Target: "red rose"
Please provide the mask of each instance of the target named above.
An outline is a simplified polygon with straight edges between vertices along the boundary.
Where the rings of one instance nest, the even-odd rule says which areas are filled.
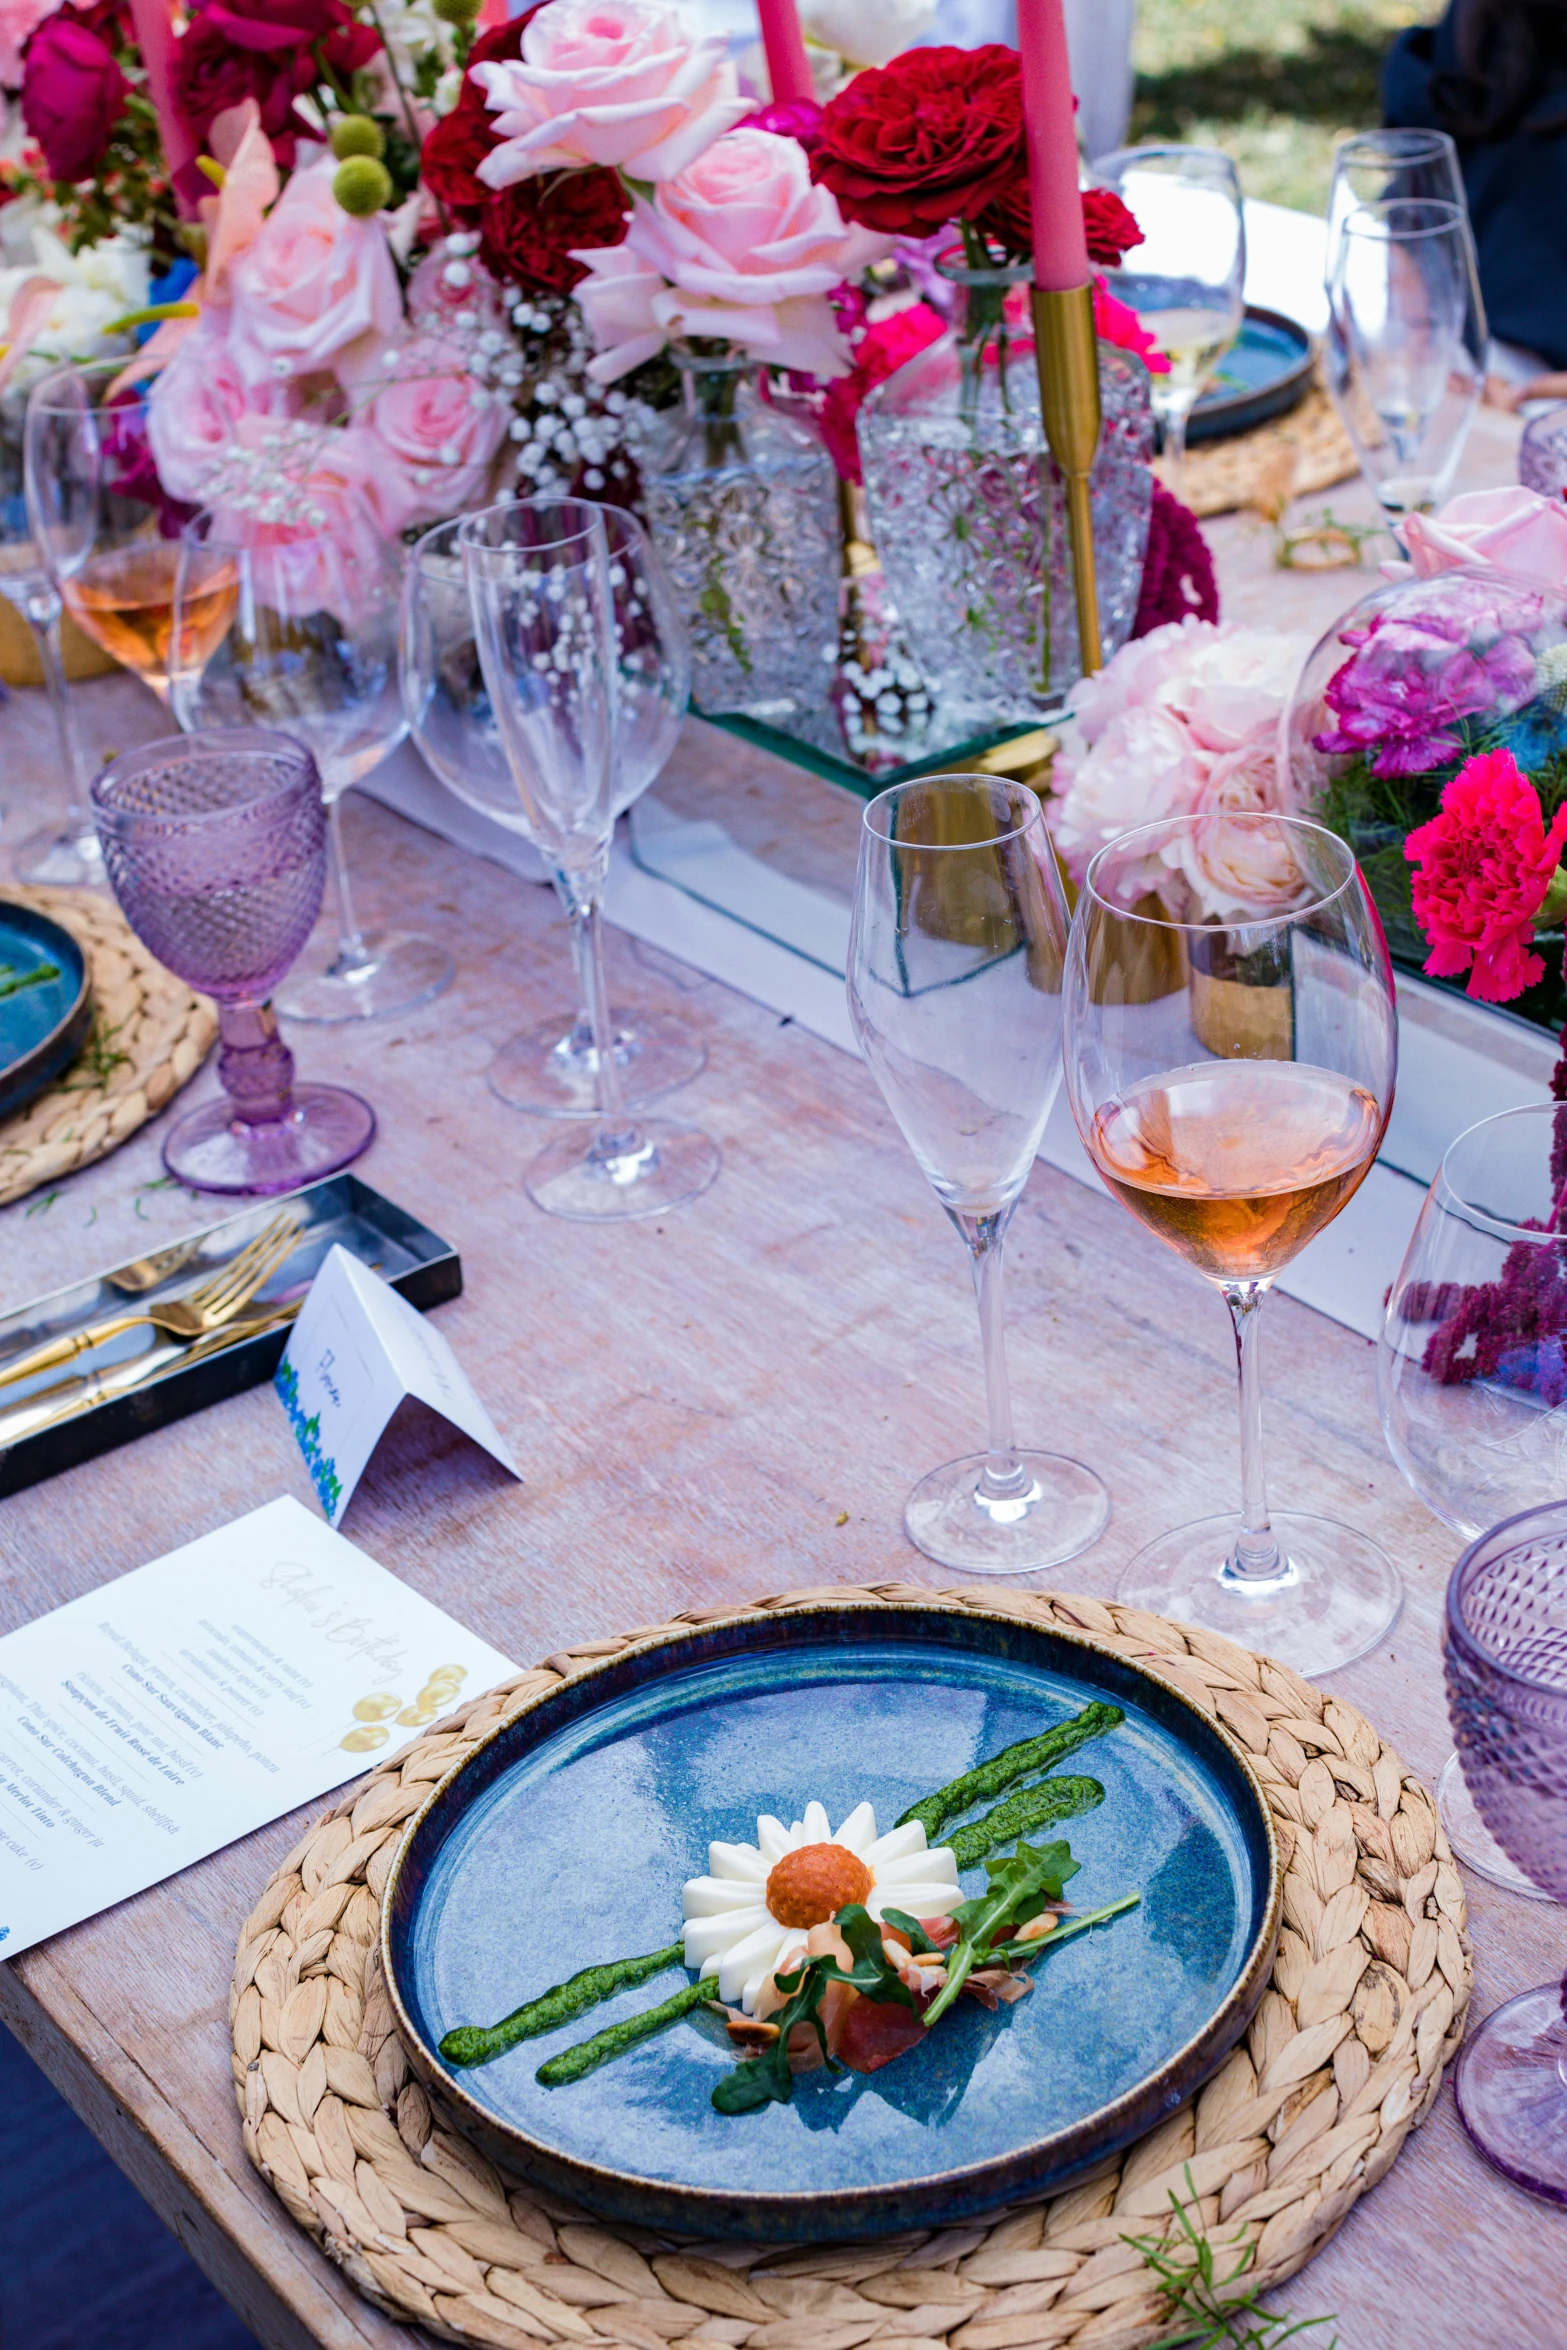
[[[477,217],[493,193],[476,175],[476,167],[495,143],[489,117],[479,108],[461,102],[433,128],[423,145],[420,176],[432,197],[454,215]]]
[[[490,195],[480,222],[480,259],[501,284],[563,295],[572,292],[588,272],[570,256],[574,248],[595,249],[618,245],[626,235],[627,201],[617,173],[599,168],[533,177]]]
[[[940,47],[909,50],[885,68],[863,70],[824,110],[820,142],[812,157],[812,175],[835,193],[845,218],[888,233],[927,237],[954,220],[972,221],[1026,177],[1026,144],[1019,59],[1015,50],[992,43],[973,50]]]
[[[297,137],[312,135],[309,123],[294,113],[294,100],[322,79],[319,58],[342,80],[369,62],[380,46],[373,30],[357,23],[342,0],[206,0],[197,10],[176,48],[175,80],[177,100],[198,139],[205,140],[214,116],[252,96],[260,107],[261,123],[285,169],[293,166]]]
[[[42,149],[47,173],[55,181],[74,182],[92,177],[101,161],[128,94],[128,86],[109,46],[70,11],[62,11],[39,26],[27,44],[21,105],[26,128]]]
[[[1126,251],[1144,240],[1134,216],[1113,190],[1094,188],[1083,191],[1082,200],[1089,259],[1098,268],[1117,266]],[[983,235],[1010,258],[1028,259],[1032,252],[1032,227],[1029,183],[1025,167],[1010,187],[986,207],[976,223]]]

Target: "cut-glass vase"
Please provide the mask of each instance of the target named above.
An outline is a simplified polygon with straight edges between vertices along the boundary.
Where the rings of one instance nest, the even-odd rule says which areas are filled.
[[[939,697],[944,719],[999,725],[1050,715],[1082,673],[1063,480],[1045,444],[1025,265],[979,269],[942,262],[957,297],[950,330],[868,395],[857,423],[873,537],[910,647]],[[1127,641],[1135,615],[1147,545],[1154,435],[1146,369],[1134,356],[1101,344],[1099,366],[1103,427],[1090,481],[1103,659]]]

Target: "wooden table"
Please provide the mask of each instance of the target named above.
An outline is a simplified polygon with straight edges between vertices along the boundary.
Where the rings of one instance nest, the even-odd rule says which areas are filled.
[[[412,1426],[374,1466],[346,1519],[353,1539],[520,1661],[680,1609],[819,1581],[940,1578],[902,1540],[900,1507],[917,1474],[979,1440],[982,1400],[972,1298],[958,1245],[860,1065],[753,1003],[611,934],[615,998],[675,1005],[709,1045],[708,1072],[673,1106],[722,1143],[721,1180],[685,1213],[608,1232],[546,1220],[524,1198],[519,1173],[546,1131],[488,1093],[484,1067],[506,1035],[568,1004],[567,952],[553,899],[359,799],[350,801],[347,830],[368,913],[416,920],[450,945],[458,975],[446,995],[399,1020],[294,1036],[303,1069],[358,1084],[378,1105],[383,1131],[361,1171],[461,1248],[467,1291],[439,1317],[522,1464],[521,1486],[432,1423]],[[229,2084],[226,1993],[236,1932],[264,1877],[301,1832],[300,1814],[0,1968],[0,2014],[270,2350],[388,2350],[411,2339],[365,2304],[284,2216],[244,2157]],[[1237,1474],[1233,1347],[1219,1301],[1112,1202],[1041,1165],[1023,1197],[1011,1249],[1011,1351],[1021,1435],[1080,1454],[1105,1474],[1115,1502],[1109,1534],[1059,1580],[1104,1595],[1135,1550],[1168,1525],[1230,1504]],[[1345,2350],[1558,2350],[1567,2320],[1567,2216],[1512,2189],[1470,2150],[1448,2098],[1286,2299],[1297,2314],[1337,2311]],[[1448,1752],[1437,1626],[1454,1544],[1403,1485],[1381,1442],[1369,1345],[1282,1295],[1269,1307],[1268,1444],[1277,1501],[1349,1517],[1385,1544],[1406,1578],[1404,1615],[1377,1653],[1336,1679],[1431,1778]],[[264,1388],[0,1504],[0,1629],[20,1623],[283,1492],[312,1497],[282,1411]],[[106,1163],[0,1214],[0,1309],[213,1217],[160,1188],[156,1125]],[[1567,1948],[1561,1911],[1470,1881],[1480,2013],[1560,1970]],[[1318,626],[1366,582],[1272,574],[1264,543],[1233,522],[1215,532],[1238,605]],[[45,713],[30,693],[0,713],[1,772],[14,810],[49,770]],[[137,685],[115,678],[83,693],[90,732],[102,746],[159,732],[160,715]],[[1487,471],[1503,472],[1509,434],[1491,429]]]

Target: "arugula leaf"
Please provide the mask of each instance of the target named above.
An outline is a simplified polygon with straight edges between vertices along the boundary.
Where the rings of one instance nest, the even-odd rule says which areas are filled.
[[[804,2021],[814,2026],[827,2068],[834,2071],[818,2009],[825,1984],[821,1961],[815,1959],[793,1974],[777,1976],[778,1987],[788,1995],[785,2006],[771,2019],[778,2026],[776,2039],[761,2055],[741,2061],[713,2090],[710,2103],[721,2113],[734,2114],[756,2111],[771,2102],[789,2103],[792,2095],[792,2076],[788,2062],[788,2039],[795,2024]]]
[[[883,1924],[897,1929],[906,1935],[915,1956],[939,1955],[939,1948],[930,1938],[918,1920],[894,1908],[886,1908],[883,1913]]]
[[[990,1884],[986,1892],[960,1905],[953,1915],[961,1930],[959,1940],[948,1955],[946,1982],[925,2014],[928,2029],[952,2006],[977,1963],[983,1963],[993,1941],[1005,1939],[1006,1928],[1024,1922],[1040,1899],[1059,1901],[1065,1883],[1079,1868],[1064,1840],[1036,1848],[1020,1841],[1013,1855],[984,1862]]]

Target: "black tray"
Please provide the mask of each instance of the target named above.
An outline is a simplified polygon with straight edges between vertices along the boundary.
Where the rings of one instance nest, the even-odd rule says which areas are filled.
[[[286,1326],[243,1338],[192,1363],[175,1362],[126,1393],[110,1397],[68,1419],[6,1443],[0,1417],[0,1496],[12,1493],[272,1378],[290,1335]],[[301,1299],[330,1247],[338,1242],[375,1269],[408,1301],[423,1311],[462,1294],[461,1260],[448,1242],[351,1173],[291,1195],[307,1219],[294,1250],[263,1288],[258,1305]],[[143,1302],[178,1293],[215,1270],[256,1234],[284,1202],[272,1198],[201,1233],[200,1251],[159,1284],[134,1299],[111,1287],[108,1273],[36,1301],[0,1319],[0,1363],[38,1343]],[[17,1383],[17,1400],[31,1393],[33,1383]]]

